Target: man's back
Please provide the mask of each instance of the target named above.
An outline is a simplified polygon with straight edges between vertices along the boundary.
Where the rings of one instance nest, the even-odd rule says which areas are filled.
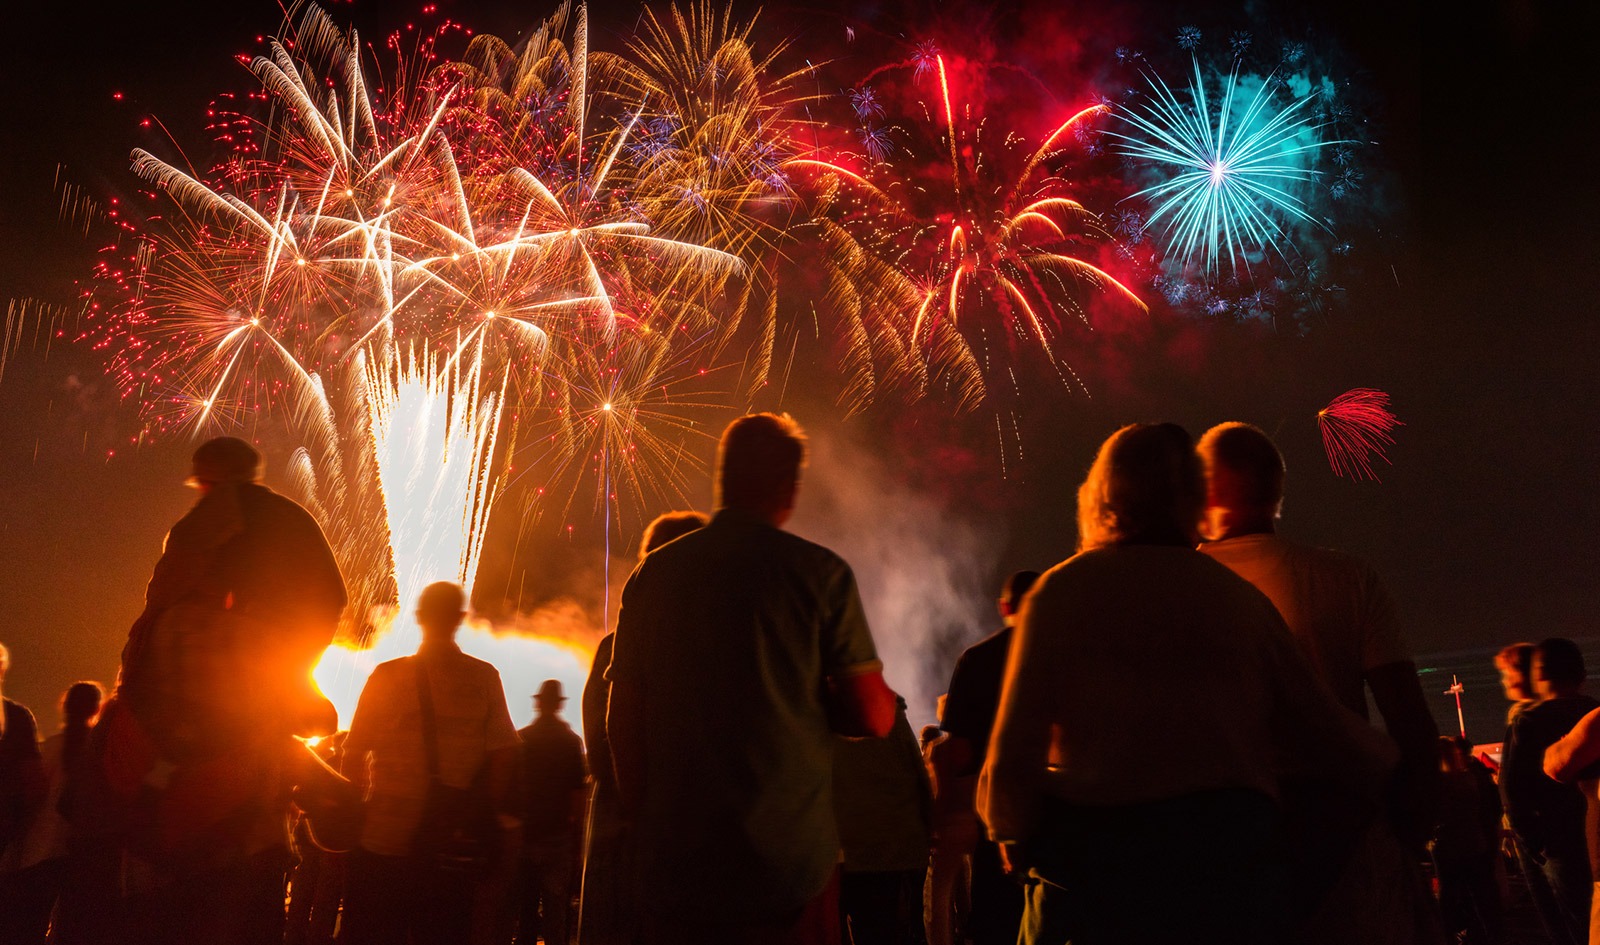
[[[525,810],[524,835],[533,840],[562,838],[573,828],[576,811],[572,795],[585,787],[587,776],[582,740],[564,720],[552,714],[544,714],[518,732],[522,745]]]
[[[392,660],[378,666],[363,689],[346,744],[348,763],[369,764],[369,797],[362,839],[364,849],[390,856],[405,855],[419,823],[429,783],[417,673],[425,669],[435,720],[440,782],[460,789],[470,786],[490,752],[519,744],[507,709],[499,676],[492,665],[464,654],[452,645],[440,651]]]
[[[654,552],[641,563],[624,592],[609,679],[637,690],[642,701],[643,797],[637,816],[648,894],[662,905],[685,904],[684,891],[718,895],[731,913],[766,914],[798,907],[824,887],[836,864],[839,849],[832,805],[831,734],[825,702],[825,678],[877,667],[876,655],[851,571],[835,554],[738,510],[723,509],[709,525]]]
[[[1545,775],[1543,767],[1545,750],[1569,732],[1589,712],[1600,706],[1600,702],[1586,694],[1548,699],[1521,713],[1510,729],[1503,753],[1500,786],[1511,828],[1536,852],[1552,851],[1577,856],[1585,852],[1586,800],[1578,785],[1559,782]]]
[[[1305,651],[1314,668],[1345,706],[1365,718],[1367,714],[1364,683],[1368,672],[1381,666],[1408,661],[1390,599],[1374,572],[1359,560],[1337,552],[1295,544],[1273,534],[1252,534],[1202,544],[1201,549],[1260,589],[1272,601]]]

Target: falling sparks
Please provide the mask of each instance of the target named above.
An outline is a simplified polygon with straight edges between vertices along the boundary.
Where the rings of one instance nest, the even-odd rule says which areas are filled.
[[[1381,390],[1359,387],[1340,395],[1318,412],[1318,422],[1326,454],[1332,471],[1338,476],[1379,481],[1372,465],[1373,456],[1390,465],[1385,448],[1395,442],[1389,432],[1402,424],[1389,408],[1390,396]]]

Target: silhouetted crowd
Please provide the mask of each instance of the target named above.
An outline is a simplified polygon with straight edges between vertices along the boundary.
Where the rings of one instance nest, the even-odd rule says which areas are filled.
[[[533,693],[536,721],[516,730],[497,668],[463,653],[454,640],[469,605],[459,584],[434,582],[417,599],[418,652],[374,668],[346,731],[310,676],[346,605],[344,582],[320,527],[305,509],[261,484],[262,456],[237,438],[209,440],[192,457],[197,504],[171,529],[124,649],[115,691],[78,681],[61,697],[62,730],[40,742],[33,713],[7,698],[0,724],[0,943],[472,945],[1097,945],[1504,942],[1509,876],[1519,876],[1551,943],[1600,942],[1600,700],[1583,695],[1584,659],[1569,639],[1511,645],[1495,657],[1512,707],[1500,759],[1437,732],[1383,583],[1361,560],[1280,537],[1285,464],[1259,428],[1227,422],[1197,441],[1175,424],[1131,424],[1105,440],[1077,494],[1078,552],[1046,571],[1013,574],[998,595],[999,630],[960,653],[934,724],[914,733],[903,701],[888,685],[852,570],[836,553],[784,530],[799,495],[807,441],[790,417],[755,413],[729,425],[718,448],[715,514],[668,512],[648,527],[612,633],[600,640],[580,705],[588,746],[561,717],[566,694],[555,679]]]

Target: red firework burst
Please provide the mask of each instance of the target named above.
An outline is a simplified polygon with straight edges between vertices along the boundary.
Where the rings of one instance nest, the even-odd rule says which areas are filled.
[[[1402,424],[1389,408],[1390,396],[1381,390],[1358,387],[1340,395],[1318,412],[1318,422],[1330,466],[1335,475],[1379,481],[1371,462],[1373,456],[1391,465],[1384,449],[1395,442],[1389,432]]]

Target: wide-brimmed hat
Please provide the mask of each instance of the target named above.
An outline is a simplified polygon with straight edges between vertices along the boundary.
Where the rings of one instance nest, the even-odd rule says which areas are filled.
[[[536,700],[543,702],[562,702],[566,701],[561,681],[554,679],[550,679],[543,682],[535,697]]]

